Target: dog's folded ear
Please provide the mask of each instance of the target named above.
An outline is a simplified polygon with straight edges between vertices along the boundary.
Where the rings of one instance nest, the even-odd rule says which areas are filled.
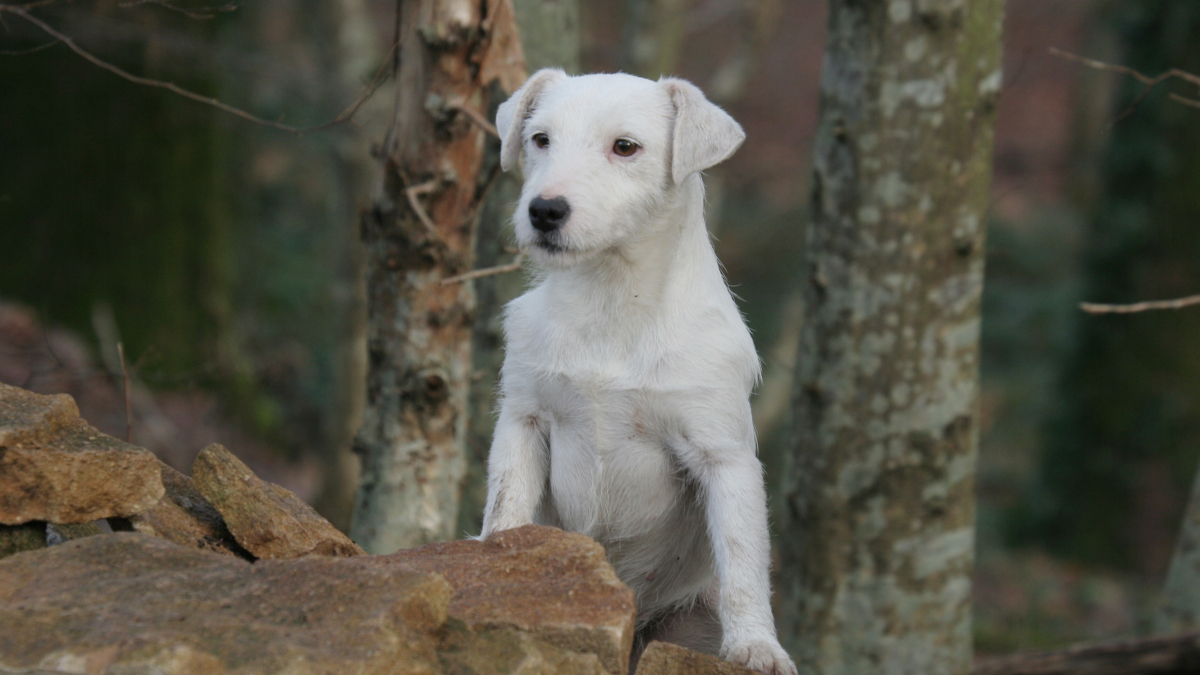
[[[506,101],[499,107],[496,119],[496,127],[501,140],[501,168],[505,171],[512,169],[516,164],[522,148],[522,134],[525,121],[535,108],[537,100],[546,87],[567,77],[563,70],[555,68],[546,68],[536,72]]]
[[[693,173],[712,167],[731,156],[744,141],[745,134],[741,126],[723,110],[706,99],[700,89],[685,80],[673,78],[661,78],[658,84],[667,89],[675,109],[675,115],[672,148],[672,181],[677,185]]]

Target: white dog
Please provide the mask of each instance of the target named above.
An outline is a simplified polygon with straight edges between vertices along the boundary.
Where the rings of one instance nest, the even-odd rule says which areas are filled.
[[[761,373],[753,342],[723,278],[705,226],[702,171],[729,157],[745,139],[741,127],[690,83],[676,79],[648,80],[620,73],[567,77],[560,69],[539,70],[498,111],[502,168],[511,170],[524,152],[526,180],[514,220],[517,240],[542,270],[535,287],[508,305],[504,323],[508,346],[502,371],[500,412],[488,466],[488,494],[482,536],[534,522],[585,533],[603,544],[618,576],[637,593],[639,646],[652,639],[678,642],[773,675],[794,675],[795,667],[777,640],[770,604],[769,541],[765,493],[748,398]]]

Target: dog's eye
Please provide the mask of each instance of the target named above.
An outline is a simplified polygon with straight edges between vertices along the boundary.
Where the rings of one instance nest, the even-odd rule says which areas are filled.
[[[532,138],[533,142],[540,148],[545,148],[549,146],[550,140],[547,134],[539,132],[533,135]]]
[[[624,157],[629,157],[636,153],[640,146],[631,140],[622,138],[617,140],[614,144],[613,151],[618,155]]]

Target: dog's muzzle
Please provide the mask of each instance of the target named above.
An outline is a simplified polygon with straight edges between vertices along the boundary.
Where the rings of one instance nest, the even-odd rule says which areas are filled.
[[[571,211],[569,204],[565,198],[559,197],[548,199],[539,197],[531,200],[529,207],[529,214],[531,225],[540,232],[547,234],[556,231],[565,224]]]

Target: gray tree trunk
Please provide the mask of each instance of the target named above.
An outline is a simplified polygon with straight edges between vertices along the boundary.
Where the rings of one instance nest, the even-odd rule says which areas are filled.
[[[794,444],[785,475],[781,578],[783,631],[803,673],[863,673],[960,674],[970,672],[972,649],[969,600],[974,538],[973,480],[976,454],[978,345],[995,103],[1000,86],[1001,0],[831,0],[812,191],[812,221],[807,231],[805,313],[797,361]]]
[[[496,385],[503,358],[503,338],[500,319],[503,306],[520,294],[525,286],[524,273],[508,273],[474,280],[477,304],[473,341],[475,371],[472,377],[466,470],[458,528],[459,533],[478,534],[481,530],[483,509],[487,500],[486,463],[495,424]],[[580,29],[578,0],[513,0],[527,68],[531,72],[547,67],[560,67],[572,75],[580,71]],[[510,263],[514,256],[507,248],[512,241],[510,223],[514,204],[520,198],[521,178],[517,171],[499,175],[484,205],[480,220],[476,252],[478,269]],[[489,152],[499,155],[499,140],[489,143]],[[493,101],[491,119],[500,101]]]
[[[313,505],[339,528],[349,528],[359,462],[350,451],[365,395],[365,293],[362,287],[362,247],[354,221],[364,207],[377,171],[369,150],[391,121],[391,102],[382,90],[356,112],[353,122],[294,137],[282,135],[277,130],[222,117],[225,191],[230,197],[229,230],[223,243],[230,292],[227,301],[210,303],[224,317],[218,354],[234,407],[256,424],[256,431],[295,456],[320,460],[322,483]],[[219,99],[239,102],[269,118],[304,127],[332,120],[359,95],[363,83],[375,75],[388,45],[380,44],[364,0],[259,0],[241,7],[218,32]]]
[[[1200,472],[1197,472],[1171,561],[1158,610],[1154,619],[1154,630],[1159,633],[1174,633],[1200,629]]]
[[[622,55],[623,67],[627,72],[651,79],[656,79],[664,75],[674,75],[682,50],[686,29],[685,23],[689,0],[625,0],[625,23],[622,29]]]
[[[362,232],[367,249],[368,327],[367,403],[355,447],[364,462],[350,535],[370,553],[381,553],[455,537],[461,486],[466,464],[464,451],[470,378],[474,293],[471,284],[439,285],[442,279],[473,269],[477,211],[497,170],[495,163],[484,166],[485,132],[466,110],[480,117],[489,109],[489,85],[498,81],[500,89],[513,92],[525,75],[511,4],[506,0],[477,3],[460,0],[401,0],[398,33],[400,40],[396,106],[392,126],[381,150],[383,170],[371,212],[363,219]]]

